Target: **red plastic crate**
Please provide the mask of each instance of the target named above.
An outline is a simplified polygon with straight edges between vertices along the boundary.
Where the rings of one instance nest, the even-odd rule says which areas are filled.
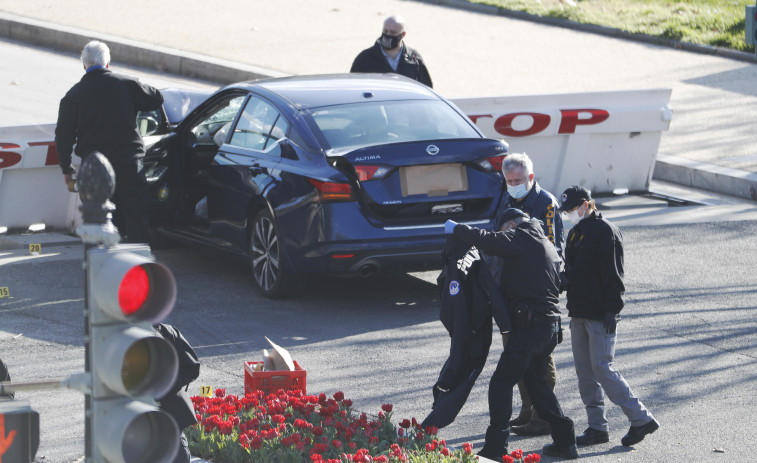
[[[244,362],[245,382],[245,393],[249,393],[257,390],[261,390],[267,394],[282,389],[286,391],[298,389],[302,390],[303,394],[306,394],[306,370],[302,369],[297,361],[293,361],[295,367],[295,371],[255,371],[254,366],[263,362],[248,361],[250,362]]]

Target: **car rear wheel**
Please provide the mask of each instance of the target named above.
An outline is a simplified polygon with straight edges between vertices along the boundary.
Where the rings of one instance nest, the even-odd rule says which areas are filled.
[[[249,252],[252,275],[255,283],[265,297],[274,298],[293,297],[303,290],[302,279],[297,279],[285,271],[282,259],[283,254],[272,215],[266,210],[261,210],[251,222]]]

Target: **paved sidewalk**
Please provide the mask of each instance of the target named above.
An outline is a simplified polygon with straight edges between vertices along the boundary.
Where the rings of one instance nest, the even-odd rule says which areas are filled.
[[[675,111],[670,130],[663,135],[654,178],[752,199],[757,199],[757,130],[753,130],[757,114],[757,64],[721,56],[702,54],[499,16],[472,4],[465,9],[436,5],[432,2],[388,0],[378,3],[365,0],[280,0],[275,2],[225,1],[222,8],[194,1],[166,0],[162,2],[103,0],[94,9],[87,0],[66,0],[65,5],[47,0],[4,0],[0,8],[0,36],[76,51],[91,37],[101,37],[113,46],[114,60],[191,75],[228,81],[251,77],[346,72],[357,53],[371,44],[379,34],[383,17],[396,12],[407,17],[407,44],[419,50],[428,64],[436,89],[450,98],[529,94],[562,93],[669,87],[673,89],[671,105]]]

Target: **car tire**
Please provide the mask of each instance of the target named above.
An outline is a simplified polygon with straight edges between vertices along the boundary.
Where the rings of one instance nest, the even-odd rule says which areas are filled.
[[[261,210],[251,221],[251,227],[249,235],[249,257],[253,282],[261,292],[264,297],[275,299],[293,297],[300,294],[304,288],[303,279],[297,278],[285,270],[282,260],[283,254],[274,219],[268,210]]]

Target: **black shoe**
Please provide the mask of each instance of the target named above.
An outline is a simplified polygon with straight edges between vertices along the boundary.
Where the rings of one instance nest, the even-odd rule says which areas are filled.
[[[646,435],[655,432],[659,427],[659,423],[654,419],[646,424],[639,426],[631,426],[628,432],[621,440],[622,445],[628,447],[636,444],[642,441]]]
[[[532,413],[525,412],[525,414],[522,410],[521,413],[514,419],[509,422],[509,426],[511,427],[520,426],[526,425],[530,420],[532,415]]]
[[[584,433],[576,437],[576,441],[577,445],[583,446],[592,445],[609,442],[609,433],[605,431],[601,431],[588,427],[584,432]]]
[[[511,432],[517,435],[524,436],[534,436],[549,435],[551,432],[551,427],[548,422],[539,420],[540,421],[530,420],[526,425],[520,426],[511,427]]]
[[[560,446],[556,444],[552,443],[544,446],[542,451],[544,455],[555,457],[559,457],[565,459],[576,459],[579,457],[576,445]]]
[[[485,457],[486,458],[492,460],[496,462],[501,462],[503,455],[509,454],[507,448],[504,448],[502,453],[492,452],[482,448],[477,454],[477,456]]]

